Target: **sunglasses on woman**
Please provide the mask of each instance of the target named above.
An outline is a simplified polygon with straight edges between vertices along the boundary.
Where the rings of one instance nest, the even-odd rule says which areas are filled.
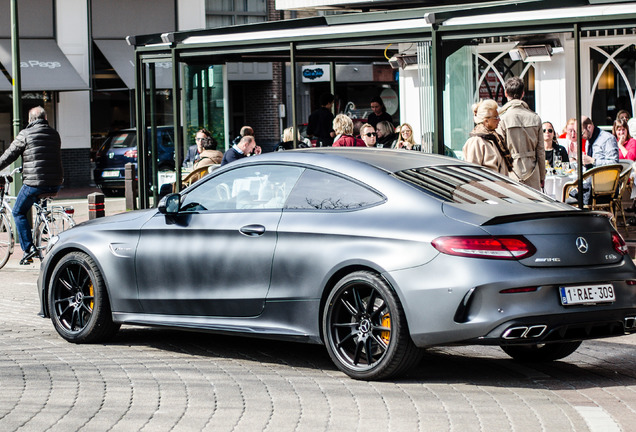
[[[546,132],[552,133],[553,131],[554,130],[549,128],[547,129],[543,129],[544,134]]]

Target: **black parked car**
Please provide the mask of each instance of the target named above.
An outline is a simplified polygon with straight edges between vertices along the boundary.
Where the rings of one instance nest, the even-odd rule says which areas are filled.
[[[96,154],[96,167],[94,171],[94,179],[98,187],[108,196],[122,195],[124,191],[125,171],[125,165],[130,162],[137,166],[138,155],[136,129],[130,128],[111,133]],[[174,131],[173,126],[159,126],[157,130],[157,161],[159,170],[174,170]],[[148,129],[146,138],[150,139],[150,129]]]

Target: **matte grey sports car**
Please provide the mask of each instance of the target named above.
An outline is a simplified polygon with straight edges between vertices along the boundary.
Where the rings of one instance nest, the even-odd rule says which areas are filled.
[[[382,379],[402,372],[420,360],[421,348],[444,344],[497,344],[513,358],[525,361],[558,360],[576,351],[582,340],[628,334],[636,331],[636,269],[621,238],[605,214],[580,211],[481,167],[441,156],[380,149],[318,148],[260,155],[226,165],[180,193],[165,196],[156,209],[132,212],[86,222],[61,234],[42,262],[39,284],[43,316],[50,316],[57,331],[67,341],[82,343],[104,341],[116,333],[121,324],[161,326],[302,341],[324,344],[337,367],[353,378]]]

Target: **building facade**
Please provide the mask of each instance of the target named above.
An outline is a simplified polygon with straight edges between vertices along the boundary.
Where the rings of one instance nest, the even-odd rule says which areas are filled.
[[[285,16],[274,9],[274,0],[230,0],[221,2],[201,0],[43,0],[19,0],[18,5],[23,105],[22,122],[24,127],[28,110],[37,105],[43,105],[49,114],[49,122],[61,133],[66,187],[86,186],[92,183],[91,158],[109,133],[122,128],[135,127],[135,51],[126,41],[126,36],[247,24],[281,19]],[[271,100],[284,100],[283,66],[278,62],[261,65],[232,63],[228,67],[224,80],[227,93],[217,101],[220,106],[226,101],[229,109],[228,124],[218,136],[224,142],[234,136],[243,124],[251,124],[264,141],[277,141],[280,137],[278,106],[271,107]],[[2,0],[0,4],[0,109],[0,152],[8,147],[12,139],[11,28],[10,0]],[[158,72],[155,100],[160,108],[155,111],[159,125],[171,125],[173,121],[172,68],[169,62],[160,62],[155,65]]]

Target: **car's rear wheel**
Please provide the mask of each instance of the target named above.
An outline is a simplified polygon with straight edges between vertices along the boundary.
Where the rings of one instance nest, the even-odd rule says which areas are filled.
[[[56,266],[50,280],[49,291],[49,310],[54,327],[61,336],[68,341],[76,343],[91,343],[104,341],[113,336],[119,330],[119,325],[113,322],[109,301],[102,275],[93,260],[87,254],[80,252],[71,252],[62,258]]]
[[[330,356],[338,368],[353,378],[371,380],[388,378],[403,372],[414,365],[421,357],[421,352],[413,343],[410,337],[404,312],[398,298],[386,281],[376,274],[366,271],[359,271],[348,275],[339,281],[332,290],[325,305],[322,323],[325,343]]]
[[[574,342],[562,342],[546,344],[526,345],[517,345],[501,346],[503,351],[515,360],[525,362],[543,362],[552,361],[564,358],[575,352],[581,344],[581,341],[576,341]]]

